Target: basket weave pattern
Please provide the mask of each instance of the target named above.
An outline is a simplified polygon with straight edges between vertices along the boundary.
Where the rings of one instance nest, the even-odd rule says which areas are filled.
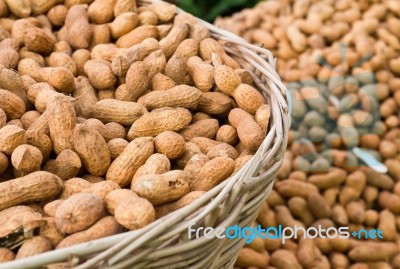
[[[221,227],[225,228],[237,224],[242,227],[251,225],[257,216],[262,204],[272,189],[273,181],[282,162],[287,143],[288,131],[290,124],[288,98],[286,94],[286,89],[275,70],[275,60],[273,56],[268,50],[252,45],[235,35],[203,21],[197,21],[208,28],[215,39],[223,41],[226,52],[240,63],[243,68],[250,72],[258,89],[264,96],[271,108],[270,128],[264,141],[252,159],[236,174],[203,195],[191,204],[164,217],[137,231],[133,231],[62,249],[57,250],[7,264],[0,268],[36,268],[54,263],[68,261],[75,268],[111,268],[115,269],[124,268],[200,268],[232,268],[239,251],[244,244],[244,239],[208,239],[204,237],[188,240],[188,227],[194,223],[198,226],[209,227]],[[151,4],[155,0],[140,0],[138,6]]]

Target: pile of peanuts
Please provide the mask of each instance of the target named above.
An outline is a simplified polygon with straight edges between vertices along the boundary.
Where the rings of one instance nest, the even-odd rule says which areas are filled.
[[[164,2],[138,7],[134,0],[21,0],[0,0],[0,262],[11,261],[140,228],[190,203],[215,186],[236,173],[250,160],[265,138],[269,126],[270,108],[261,94],[254,88],[252,76],[224,51],[223,44],[211,37],[210,32],[191,15],[183,13],[177,15],[175,6]]]
[[[262,2],[253,9],[247,9],[228,18],[217,19],[216,24],[241,36],[250,42],[268,48],[277,58],[278,71],[292,94],[292,127],[288,150],[273,190],[263,207],[254,225],[293,227],[348,227],[350,231],[378,229],[382,231],[383,239],[357,239],[352,236],[347,239],[336,239],[324,238],[287,240],[283,245],[280,239],[262,239],[258,238],[241,250],[236,264],[237,268],[305,269],[371,269],[400,268],[400,124],[398,110],[400,106],[400,1],[392,0],[320,0],[271,0]],[[372,157],[386,165],[389,173],[379,173],[364,164],[353,152],[354,147],[360,147]]]

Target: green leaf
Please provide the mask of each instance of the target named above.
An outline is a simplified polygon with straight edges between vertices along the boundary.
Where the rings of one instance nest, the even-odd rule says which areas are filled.
[[[210,22],[214,21],[217,16],[227,16],[244,8],[248,7],[252,7],[260,0],[205,0],[201,1],[189,0],[179,0],[177,3],[179,7],[197,17]]]

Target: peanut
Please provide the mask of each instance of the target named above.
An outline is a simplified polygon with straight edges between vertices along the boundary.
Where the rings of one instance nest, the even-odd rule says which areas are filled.
[[[65,26],[67,31],[68,39],[69,44],[73,47],[77,49],[82,48],[88,48],[92,37],[92,30],[89,24],[89,20],[87,12],[83,5],[73,5],[69,10],[66,16],[65,21]]]
[[[7,125],[0,129],[0,151],[7,155],[11,155],[14,150],[25,142],[25,131],[22,129],[16,126],[11,125]]]
[[[147,175],[162,174],[167,172],[170,171],[171,165],[169,160],[166,156],[162,154],[156,153],[149,157],[146,161],[144,165],[143,165],[136,171],[131,183],[131,186],[134,185],[137,179],[138,178],[144,175]]]
[[[108,170],[106,175],[106,179],[114,182],[121,186],[125,187],[129,185],[134,175],[141,165],[143,165],[148,158],[153,154],[154,148],[153,138],[145,137],[141,137],[143,138],[138,138],[130,142],[123,151],[111,164]]]
[[[116,190],[111,192],[107,195],[106,200],[107,207],[111,210],[114,215],[117,222],[127,229],[132,230],[139,229],[154,221],[155,217],[155,213],[153,205],[145,199],[139,197],[133,192],[129,190]]]
[[[237,129],[238,136],[240,140],[246,148],[248,148],[252,150],[256,150],[261,144],[264,138],[263,132],[261,128],[255,121],[251,115],[245,111],[238,108],[234,108],[229,114],[228,118],[231,125]]]
[[[154,142],[155,151],[159,152],[157,153],[165,154],[167,158],[171,160],[179,158],[184,152],[186,148],[185,141],[185,139],[180,135],[174,132],[170,131],[166,131],[162,133],[161,133],[155,137]]]
[[[11,156],[11,162],[15,169],[24,173],[29,173],[40,170],[40,167],[43,159],[42,152],[37,148],[33,146],[24,144],[19,146],[15,148]]]
[[[25,113],[26,109],[26,107],[24,101],[19,97],[15,94],[9,91],[5,90],[0,90],[0,107],[6,115],[8,119],[16,119],[20,117]]]
[[[121,138],[113,138],[115,139],[111,139],[107,144],[110,154],[111,159],[113,160],[117,158],[123,151],[129,143],[129,142]]]
[[[164,107],[181,107],[189,109],[193,109],[197,107],[201,96],[201,92],[196,88],[185,85],[179,85],[167,90],[161,91],[150,92],[139,98],[138,103],[143,105],[146,109],[151,110]]]
[[[56,152],[58,155],[62,150],[69,149],[73,149],[73,134],[76,122],[76,116],[73,104],[69,96],[55,96],[53,100],[50,101],[48,109],[48,116],[47,116],[50,132],[50,136],[53,142],[53,145]]]
[[[106,142],[99,133],[95,130],[82,125],[77,125],[74,131],[73,136],[73,142],[74,148],[78,154],[82,161],[84,167],[92,174],[96,176],[100,176],[105,175],[110,165],[111,161],[110,153]]]
[[[17,256],[16,254],[16,259],[20,259],[36,255],[45,252],[52,250],[52,246],[49,240],[42,236],[36,236],[26,240],[22,245],[18,251]]]
[[[207,191],[211,189],[221,182],[228,178],[232,174],[234,170],[235,165],[234,161],[230,158],[226,157],[216,157],[205,164],[200,170],[200,171],[194,180],[192,181],[191,186],[192,190],[197,191]]]
[[[194,191],[188,193],[178,200],[177,201],[158,206],[155,208],[155,212],[156,216],[157,219],[162,217],[187,205],[191,203],[197,199],[202,195],[205,193],[202,191]]]
[[[209,91],[212,87],[214,83],[214,69],[210,64],[204,63],[202,59],[199,57],[195,56],[188,58],[187,65],[188,71],[189,73],[193,78],[194,83],[196,87],[202,91]]]
[[[131,125],[138,119],[148,111],[141,105],[133,102],[129,102],[112,99],[105,99],[99,101],[92,107],[90,115],[93,117],[98,119],[106,123],[112,122],[116,122],[123,125]]]
[[[217,92],[203,92],[201,96],[199,101],[198,110],[211,115],[225,115],[232,107],[232,99],[225,95],[221,93]]]
[[[24,203],[43,200],[51,198],[58,194],[62,188],[62,183],[59,177],[53,174],[46,172],[42,171],[38,171],[30,174],[26,176],[14,179],[4,182],[0,183],[0,191],[1,195],[0,204],[0,210]]]
[[[56,247],[58,249],[63,248],[81,243],[97,239],[113,235],[118,233],[121,231],[121,227],[116,221],[113,217],[109,216],[103,218],[96,222],[96,223],[86,230],[72,234],[63,239]]]
[[[103,213],[104,209],[103,204],[101,198],[95,195],[91,194],[82,193],[73,195],[66,200],[62,202],[55,212],[55,218],[56,224],[58,228],[61,232],[70,234],[82,231],[88,228],[97,221],[99,220]]]
[[[181,108],[160,108],[153,111],[144,115],[135,121],[132,125],[127,135],[127,139],[132,140],[137,137],[150,136],[156,136],[161,133],[165,131],[178,131],[182,129],[187,126],[190,122],[192,118],[191,113],[187,109]]]
[[[0,261],[1,263],[11,261],[15,259],[15,255],[14,252],[13,252],[7,248],[3,248],[5,247],[1,248],[0,249]]]
[[[136,179],[130,188],[140,196],[150,201],[154,205],[158,205],[164,203],[171,202],[177,200],[182,197],[189,192],[189,183],[184,172],[177,170],[172,171],[158,175],[142,175]]]

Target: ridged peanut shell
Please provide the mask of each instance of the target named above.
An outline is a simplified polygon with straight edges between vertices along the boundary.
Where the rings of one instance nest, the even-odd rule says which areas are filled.
[[[73,93],[73,97],[77,99],[75,99],[75,104],[74,104],[77,115],[83,117],[87,118],[91,115],[90,114],[92,108],[98,101],[96,92],[92,85],[90,84],[89,79],[83,76],[80,76],[75,79],[75,82],[76,88]]]
[[[220,91],[225,94],[231,96],[233,96],[236,89],[241,83],[241,81],[240,77],[234,70],[234,69],[228,66],[224,65],[220,65],[215,68],[214,76],[215,82],[215,83]]]
[[[162,154],[165,154],[169,160],[178,158],[184,153],[186,146],[185,140],[182,136],[177,133],[170,131],[166,131],[156,136],[154,140],[155,151]]]
[[[114,15],[113,10],[116,0],[96,0],[89,6],[88,10],[88,14],[89,18],[93,23],[98,24],[104,24],[109,22],[113,19]]]
[[[155,211],[153,206],[148,200],[138,197],[131,197],[126,200],[120,201],[116,207],[114,212],[114,216],[118,223],[124,227],[130,230],[136,230],[144,227],[149,224],[155,220]]]
[[[30,202],[39,201],[45,200],[53,197],[59,193],[62,189],[62,183],[61,179],[57,176],[53,174],[43,171],[38,171],[30,174],[26,176],[10,180],[0,183],[0,210],[16,205]]]
[[[211,148],[212,148],[217,145],[221,144],[222,143],[206,137],[202,137],[198,136],[200,137],[195,137],[191,139],[190,138],[190,142],[196,144],[200,149],[202,153],[207,154]]]
[[[33,146],[37,148],[41,151],[43,158],[44,161],[48,159],[53,149],[52,141],[48,135],[38,130],[27,130],[25,134],[26,143]]]
[[[171,165],[169,160],[164,154],[156,153],[152,155],[151,155],[141,167],[136,171],[131,184],[135,183],[136,179],[143,175],[156,174],[162,174],[167,172],[170,171]]]
[[[114,39],[116,39],[125,34],[126,34],[132,30],[138,25],[139,21],[138,15],[136,13],[132,12],[125,12],[127,13],[123,13],[115,18],[114,21],[109,24],[110,30],[112,35]]]
[[[176,200],[180,198],[189,192],[189,183],[184,172],[179,170],[175,170],[159,175],[144,175],[136,179],[134,183],[130,188],[141,197],[146,199],[150,201],[153,205],[157,205]]]
[[[52,217],[54,217],[56,212],[58,208],[64,201],[64,199],[58,199],[47,203],[43,206],[43,210],[46,215]]]
[[[58,228],[61,232],[70,234],[82,231],[88,228],[93,224],[100,219],[104,212],[104,207],[101,198],[92,194],[83,193],[79,194],[75,194],[66,200],[57,208],[55,216],[55,220]]]
[[[139,61],[132,64],[129,68],[126,75],[126,88],[121,88],[119,87],[116,91],[116,99],[124,101],[129,101],[136,102],[138,98],[144,94],[147,90],[149,77],[149,72],[145,63],[141,61]]]
[[[92,25],[92,29],[93,33],[91,42],[90,47],[91,48],[97,45],[98,44],[106,44],[111,42],[111,35],[109,25],[105,24],[102,24],[98,25]]]
[[[158,108],[169,107],[181,107],[189,109],[195,109],[199,102],[200,98],[202,94],[201,91],[193,87],[185,85],[179,85],[167,90],[161,91],[156,91],[150,92],[139,98],[138,103],[142,104],[145,108],[149,110],[153,110]]]
[[[122,187],[128,186],[130,184],[133,177],[139,167],[144,164],[147,159],[153,154],[154,150],[153,138],[149,137],[141,137],[143,138],[138,138],[130,142],[128,146],[124,150],[111,164],[108,170],[106,175],[106,179],[115,182]]]
[[[208,91],[213,87],[214,81],[214,70],[213,66],[207,63],[203,62],[203,61],[200,57],[196,56],[189,58],[187,62],[187,68],[190,75],[192,76],[195,86],[202,91]]]
[[[25,142],[25,132],[22,128],[12,125],[7,125],[0,129],[0,151],[7,155],[11,155],[15,148],[17,148],[17,147]]]
[[[94,87],[99,90],[109,89],[109,88],[113,87],[117,80],[116,77],[113,72],[112,72],[110,63],[107,62],[103,60],[90,60],[85,63],[84,68],[85,71],[88,76],[90,82],[93,86]]]
[[[11,92],[6,90],[0,89],[0,107],[5,113],[10,120],[13,119],[17,119],[21,117],[25,112],[26,111],[26,107],[24,101],[19,97],[15,94]]]
[[[154,12],[150,11],[143,11],[138,15],[140,23],[140,25],[152,25],[157,26],[158,22],[158,20],[157,16]]]
[[[184,169],[184,168],[192,157],[197,154],[201,154],[202,152],[198,145],[195,144],[190,142],[187,142],[186,145],[185,150],[181,157],[179,157],[176,161],[177,164],[180,169]]]
[[[149,79],[151,79],[155,74],[164,72],[167,62],[165,55],[164,55],[162,50],[158,50],[149,54],[143,61],[147,66],[149,73]]]
[[[230,98],[226,95],[220,92],[203,92],[199,102],[198,109],[198,110],[211,115],[219,115],[227,113],[232,107],[232,99]]]
[[[216,157],[205,164],[201,169],[195,180],[191,183],[192,190],[201,191],[207,191],[211,189],[230,176],[234,172],[235,162],[231,158],[223,157]]]
[[[40,170],[40,168],[43,158],[41,151],[37,148],[33,146],[25,144],[18,146],[13,152],[11,156],[11,160],[13,167],[19,171],[26,173],[31,173],[31,172]]]
[[[74,150],[66,149],[59,154],[55,160],[51,160],[46,163],[44,170],[55,174],[61,178],[62,180],[66,180],[72,178],[76,176],[80,170],[82,166],[81,160],[79,156]]]
[[[29,51],[36,52],[40,54],[46,55],[50,54],[53,50],[55,42],[53,38],[43,29],[34,27],[34,28],[29,29],[29,34],[25,35],[23,40],[25,45]]]
[[[4,238],[3,237],[14,233],[16,229],[23,227],[24,231],[30,232],[39,227],[45,223],[41,214],[41,213],[36,212],[31,208],[27,206],[14,206],[0,211],[0,237]]]
[[[192,191],[194,192],[190,192],[178,200],[177,201],[158,206],[155,209],[156,217],[157,219],[162,217],[185,206],[190,204],[194,201],[196,200],[200,197],[206,192],[203,191]]]
[[[148,7],[153,11],[154,12],[155,12],[159,20],[163,23],[168,22],[175,16],[176,10],[176,6],[172,4],[164,2],[156,2]]]
[[[269,106],[267,104],[263,104],[265,105],[260,106],[256,112],[255,117],[255,119],[258,124],[262,129],[264,133],[266,133],[268,129],[269,122],[271,114]]]
[[[121,48],[128,48],[132,46],[140,43],[144,40],[148,38],[157,38],[158,34],[158,30],[156,26],[148,25],[144,25],[138,27],[134,29],[128,33],[118,38],[116,42],[116,45]]]
[[[262,130],[260,126],[256,123],[254,119],[250,114],[243,110],[239,108],[234,108],[229,114],[228,119],[232,126],[236,128],[238,133],[238,137],[245,147],[251,150],[257,150],[263,141],[265,137],[265,135]]]
[[[177,48],[182,41],[188,36],[190,27],[186,24],[174,24],[174,25],[170,31],[167,36],[160,40],[160,44],[161,48],[163,51],[166,58],[170,58],[174,53]]]
[[[7,123],[7,116],[4,111],[4,110],[0,108],[0,128],[4,127]]]
[[[59,242],[64,238],[63,234],[59,231],[56,225],[54,217],[46,217],[43,219],[47,222],[45,224],[40,227],[40,235],[43,236],[48,239],[53,247],[56,247]]]
[[[115,138],[108,141],[107,145],[109,149],[110,153],[111,159],[116,159],[123,151],[127,146],[130,143],[124,139],[120,138]]]
[[[57,67],[62,66],[68,68],[72,73],[75,77],[77,74],[77,68],[76,64],[69,54],[65,52],[52,52],[50,55],[48,62],[49,62],[49,66],[53,67]]]
[[[211,38],[209,38],[202,40],[200,43],[200,48],[199,46],[200,52],[200,56],[204,59],[202,60],[207,61],[212,60],[212,54],[214,53],[220,55],[225,54],[225,52],[221,44],[217,41]]]
[[[259,93],[256,89],[249,85],[245,84],[240,84],[236,89],[233,94],[233,96],[238,106],[249,113],[253,115],[255,115],[256,111],[265,103],[264,99],[260,92]]]
[[[86,230],[72,234],[63,239],[57,246],[57,249],[63,248],[74,245],[109,236],[114,235],[122,231],[122,228],[112,216],[108,216],[103,218],[96,222],[96,223]]]
[[[114,15],[116,17],[126,12],[136,12],[137,8],[137,5],[135,0],[116,0],[116,2],[113,9]]]
[[[95,183],[94,183],[87,188],[82,191],[83,192],[93,194],[99,196],[103,201],[104,202],[106,198],[107,195],[111,192],[115,190],[120,189],[120,187],[117,183],[112,181],[103,180]]]
[[[228,157],[234,160],[239,157],[239,154],[237,150],[232,146],[226,143],[218,143],[220,144],[216,145],[210,149],[207,153],[207,156],[211,159],[213,159],[217,157]]]
[[[129,102],[112,99],[105,99],[99,101],[94,105],[92,109],[91,116],[100,120],[105,123],[112,122],[116,122],[125,126],[130,125],[146,113],[148,112],[143,106],[137,103],[133,102]]]
[[[170,89],[176,86],[176,84],[172,79],[165,75],[161,73],[157,73],[159,74],[154,75],[152,79],[151,80],[151,90],[155,91],[166,90]]]
[[[105,204],[107,210],[110,214],[114,215],[115,209],[122,201],[128,200],[132,198],[138,197],[137,194],[132,191],[128,189],[119,189],[111,191],[106,197],[105,202]]]
[[[65,25],[67,32],[67,38],[69,43],[73,48],[77,49],[81,49],[88,48],[92,37],[92,29],[89,23],[88,15],[86,9],[84,5],[73,5],[69,10],[65,19]]]
[[[72,97],[59,95],[54,97],[49,103],[48,107],[47,118],[49,126],[50,132],[50,136],[52,140],[55,152],[58,154],[62,151],[66,149],[73,149],[73,136],[74,130],[76,123],[76,116],[74,106],[72,102]]]
[[[153,111],[144,115],[134,122],[131,127],[129,131],[127,136],[128,140],[132,140],[138,137],[151,136],[156,136],[161,133],[165,131],[178,131],[182,129],[187,126],[190,122],[192,118],[191,113],[187,109],[181,108],[160,108]]]
[[[201,154],[197,154],[193,155],[186,165],[183,170],[186,174],[189,181],[190,186],[191,190],[193,189],[192,182],[195,181],[202,168],[209,160],[209,158],[204,154],[199,153]]]
[[[31,6],[31,2],[28,0],[17,1],[11,0],[7,0],[4,2],[6,2],[8,7],[13,14],[20,18],[24,18],[29,16],[32,10]]]
[[[239,138],[238,137],[237,131],[233,126],[229,125],[224,125],[220,127],[217,133],[216,138],[217,141],[224,142],[234,146],[235,145],[237,144]]]
[[[41,115],[42,114],[35,110],[31,110],[26,112],[20,117],[20,120],[22,124],[24,129],[27,130],[31,124],[41,116]]]
[[[105,141],[101,135],[97,131],[92,128],[82,125],[77,125],[74,131],[73,136],[73,143],[75,151],[77,152],[82,161],[83,165],[91,174],[96,176],[100,176],[104,175],[107,171],[110,165],[111,161],[110,153],[107,145]]]
[[[191,39],[186,39],[180,43],[173,55],[168,61],[165,70],[164,74],[173,80],[176,84],[180,85],[185,83],[185,77],[188,73],[187,62],[190,57],[198,55],[198,48],[199,46],[198,41]]]
[[[16,259],[20,259],[29,257],[40,254],[41,253],[47,252],[52,250],[52,246],[49,240],[46,238],[42,236],[33,236],[35,237],[30,238],[25,241],[24,242],[19,249],[16,256]]]
[[[185,139],[187,141],[188,141],[194,137],[200,136],[201,137],[208,137],[206,138],[214,139],[219,128],[219,125],[218,120],[214,119],[204,119],[191,124],[183,129],[179,132]]]
[[[60,199],[66,199],[75,194],[79,193],[84,190],[90,187],[91,183],[88,181],[82,178],[76,177],[64,181],[63,188],[59,196]]]

